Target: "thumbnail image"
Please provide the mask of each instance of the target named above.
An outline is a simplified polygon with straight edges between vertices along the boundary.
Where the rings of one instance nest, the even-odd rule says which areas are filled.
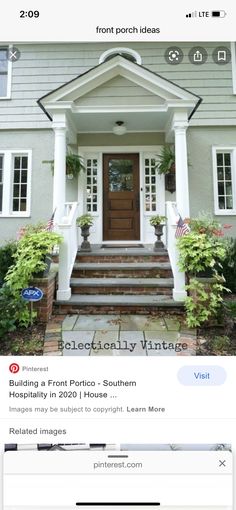
[[[0,141],[0,355],[73,356],[195,356],[236,354],[236,190],[235,184],[236,160],[236,94],[234,72],[235,43],[156,42],[123,43],[18,43],[10,52],[7,43],[0,45],[1,136]],[[10,56],[13,49],[15,57],[13,62]]]
[[[89,443],[68,443],[64,444],[62,443],[52,444],[48,443],[30,444],[9,443],[4,445],[4,452],[17,451],[78,451],[82,450],[97,451],[105,451],[109,450],[124,451],[231,451],[231,444],[151,444],[147,443],[141,444],[119,444]]]

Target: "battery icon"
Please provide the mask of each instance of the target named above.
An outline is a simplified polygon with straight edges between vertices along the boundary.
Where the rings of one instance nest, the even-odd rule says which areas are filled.
[[[212,17],[224,18],[226,16],[226,12],[224,10],[221,10],[217,11],[212,11],[211,14]]]

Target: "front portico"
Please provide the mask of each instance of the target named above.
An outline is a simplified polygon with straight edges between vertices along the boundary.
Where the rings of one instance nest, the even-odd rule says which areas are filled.
[[[51,119],[55,136],[54,165],[53,206],[55,212],[55,221],[63,233],[65,241],[61,250],[60,261],[58,298],[70,299],[70,277],[77,249],[75,241],[75,217],[88,211],[95,217],[91,237],[92,243],[153,243],[153,232],[149,224],[150,215],[160,214],[168,216],[166,239],[175,282],[173,295],[174,299],[184,299],[184,275],[178,272],[174,235],[178,213],[183,217],[189,216],[189,199],[186,131],[188,127],[188,120],[200,102],[200,98],[147,69],[120,56],[115,56],[40,99],[39,104]],[[163,144],[159,143],[160,135],[165,143],[175,143],[176,191],[176,207],[167,201],[174,198],[165,194],[164,177],[158,175],[155,168],[156,158]],[[65,160],[67,149],[82,155],[86,164],[86,174],[81,173],[78,180],[78,197],[74,203],[66,204],[66,188],[67,184]],[[106,142],[118,121],[122,122],[126,129],[126,134],[117,137],[119,144],[97,144],[98,135]],[[149,134],[152,139],[156,132],[157,143],[127,143],[130,137],[139,139]],[[94,144],[81,144],[80,139],[86,140],[86,135],[89,140],[94,139]]]

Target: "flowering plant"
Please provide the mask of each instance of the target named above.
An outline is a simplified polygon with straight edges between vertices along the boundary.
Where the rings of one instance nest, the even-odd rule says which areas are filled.
[[[190,219],[189,218],[188,223],[192,232],[195,232],[199,234],[205,234],[210,237],[214,236],[219,237],[223,237],[224,235],[224,231],[231,228],[231,225],[227,224],[222,225],[218,221],[214,219],[206,213],[202,213],[198,218]]]

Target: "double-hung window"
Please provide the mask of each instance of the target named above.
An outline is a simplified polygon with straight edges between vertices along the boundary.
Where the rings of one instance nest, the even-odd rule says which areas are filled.
[[[27,150],[27,151],[22,150],[18,151],[6,150],[0,152],[0,216],[4,217],[5,216],[30,216],[30,202],[31,180],[31,166],[32,156],[31,151]]]
[[[9,47],[1,47],[0,45],[0,99],[5,99],[10,98],[11,78],[11,73],[12,65],[11,61],[7,59]]]
[[[0,154],[0,214],[2,213],[2,209],[3,195],[3,166],[4,158],[3,154]]]
[[[221,148],[213,147],[213,160],[214,182],[214,192],[215,214],[222,215],[232,215],[236,214],[236,169],[235,165],[236,159],[236,147],[231,147]]]

